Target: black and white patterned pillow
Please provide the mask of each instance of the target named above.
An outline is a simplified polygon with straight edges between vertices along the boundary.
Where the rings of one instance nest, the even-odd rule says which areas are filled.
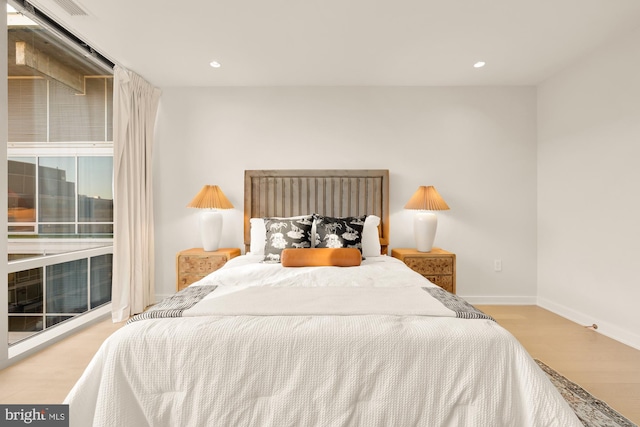
[[[314,214],[314,218],[316,227],[316,235],[315,237],[316,247],[323,248],[358,248],[362,253],[362,236],[366,215],[355,217],[341,217],[343,218],[330,217]]]
[[[294,218],[265,218],[266,238],[264,257],[264,262],[280,262],[280,256],[283,249],[288,248],[311,248],[311,230],[313,222],[313,218],[310,214],[309,216]]]

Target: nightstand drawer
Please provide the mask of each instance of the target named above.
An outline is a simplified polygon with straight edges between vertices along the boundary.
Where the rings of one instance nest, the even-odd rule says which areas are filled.
[[[454,288],[453,277],[449,275],[450,276],[440,276],[422,275],[427,279],[442,288],[449,292],[454,293]]]
[[[222,256],[193,256],[185,255],[183,256],[179,256],[178,265],[178,270],[185,275],[196,275],[203,276],[222,267],[228,260]]]
[[[405,263],[408,267],[424,276],[425,278],[449,292],[456,293],[456,256],[452,253],[438,248],[434,248],[429,252],[419,252],[415,249],[403,248],[397,248],[392,250],[392,256],[399,259]]]
[[[415,271],[423,275],[453,275],[453,259],[449,257],[445,258],[436,258],[414,257],[408,256],[404,258],[405,264]]]
[[[196,282],[206,276],[207,275],[195,274],[184,273],[179,275],[178,279],[177,288],[178,291],[183,289]]]
[[[215,251],[207,252],[200,248],[194,248],[179,252],[176,257],[176,263],[177,283],[176,287],[178,291],[203,278],[212,272],[220,268],[229,260],[241,254],[240,249],[236,248],[225,248]]]

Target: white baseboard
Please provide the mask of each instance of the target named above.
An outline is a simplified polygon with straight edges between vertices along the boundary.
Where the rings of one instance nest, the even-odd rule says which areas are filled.
[[[470,303],[476,305],[537,305],[537,298],[534,296],[470,296],[458,295]]]
[[[591,325],[595,323],[599,327],[595,331],[615,340],[639,350],[640,350],[640,335],[621,328],[605,321],[553,302],[543,298],[538,298],[538,305],[552,312],[576,323],[583,325]]]

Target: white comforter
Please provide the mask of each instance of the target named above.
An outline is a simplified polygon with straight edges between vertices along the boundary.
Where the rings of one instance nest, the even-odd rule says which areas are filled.
[[[403,287],[430,286],[427,281],[395,259],[384,257],[366,260],[359,268],[289,268],[259,263],[248,255],[231,260],[227,265],[198,283],[220,286],[206,299],[210,307],[193,311],[190,318],[142,320],[123,327],[105,342],[67,398],[72,426],[222,426],[522,426],[581,426],[575,415],[525,350],[508,332],[491,320],[454,319],[444,309],[440,315],[367,313],[365,309],[352,315],[343,303],[334,313],[300,312],[294,308],[278,313],[292,301],[290,291],[275,309],[255,314],[262,292],[254,292],[246,314],[206,314],[223,306],[214,300],[225,295],[237,302],[245,285],[285,287]],[[272,301],[264,296],[263,305],[270,306]],[[335,300],[342,290],[329,294]],[[346,302],[354,292],[346,291]]]

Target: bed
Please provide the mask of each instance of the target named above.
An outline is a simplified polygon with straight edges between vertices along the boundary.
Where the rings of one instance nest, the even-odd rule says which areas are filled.
[[[389,239],[388,170],[360,171],[277,170],[245,172],[245,254],[229,261],[224,267],[136,317],[106,340],[66,399],[72,426],[513,426],[581,426],[579,420],[522,346],[490,317],[433,284],[395,258],[385,256]],[[288,224],[292,237],[309,233],[320,254],[360,251],[348,259],[349,267],[320,263],[309,247],[276,247]],[[326,222],[328,218],[363,218],[361,229],[355,219],[339,228],[347,237],[342,248],[332,247],[328,231],[335,231],[337,222]],[[350,246],[353,228],[363,237],[358,243]],[[266,256],[280,248],[279,259]],[[292,255],[300,263],[287,266]]]

